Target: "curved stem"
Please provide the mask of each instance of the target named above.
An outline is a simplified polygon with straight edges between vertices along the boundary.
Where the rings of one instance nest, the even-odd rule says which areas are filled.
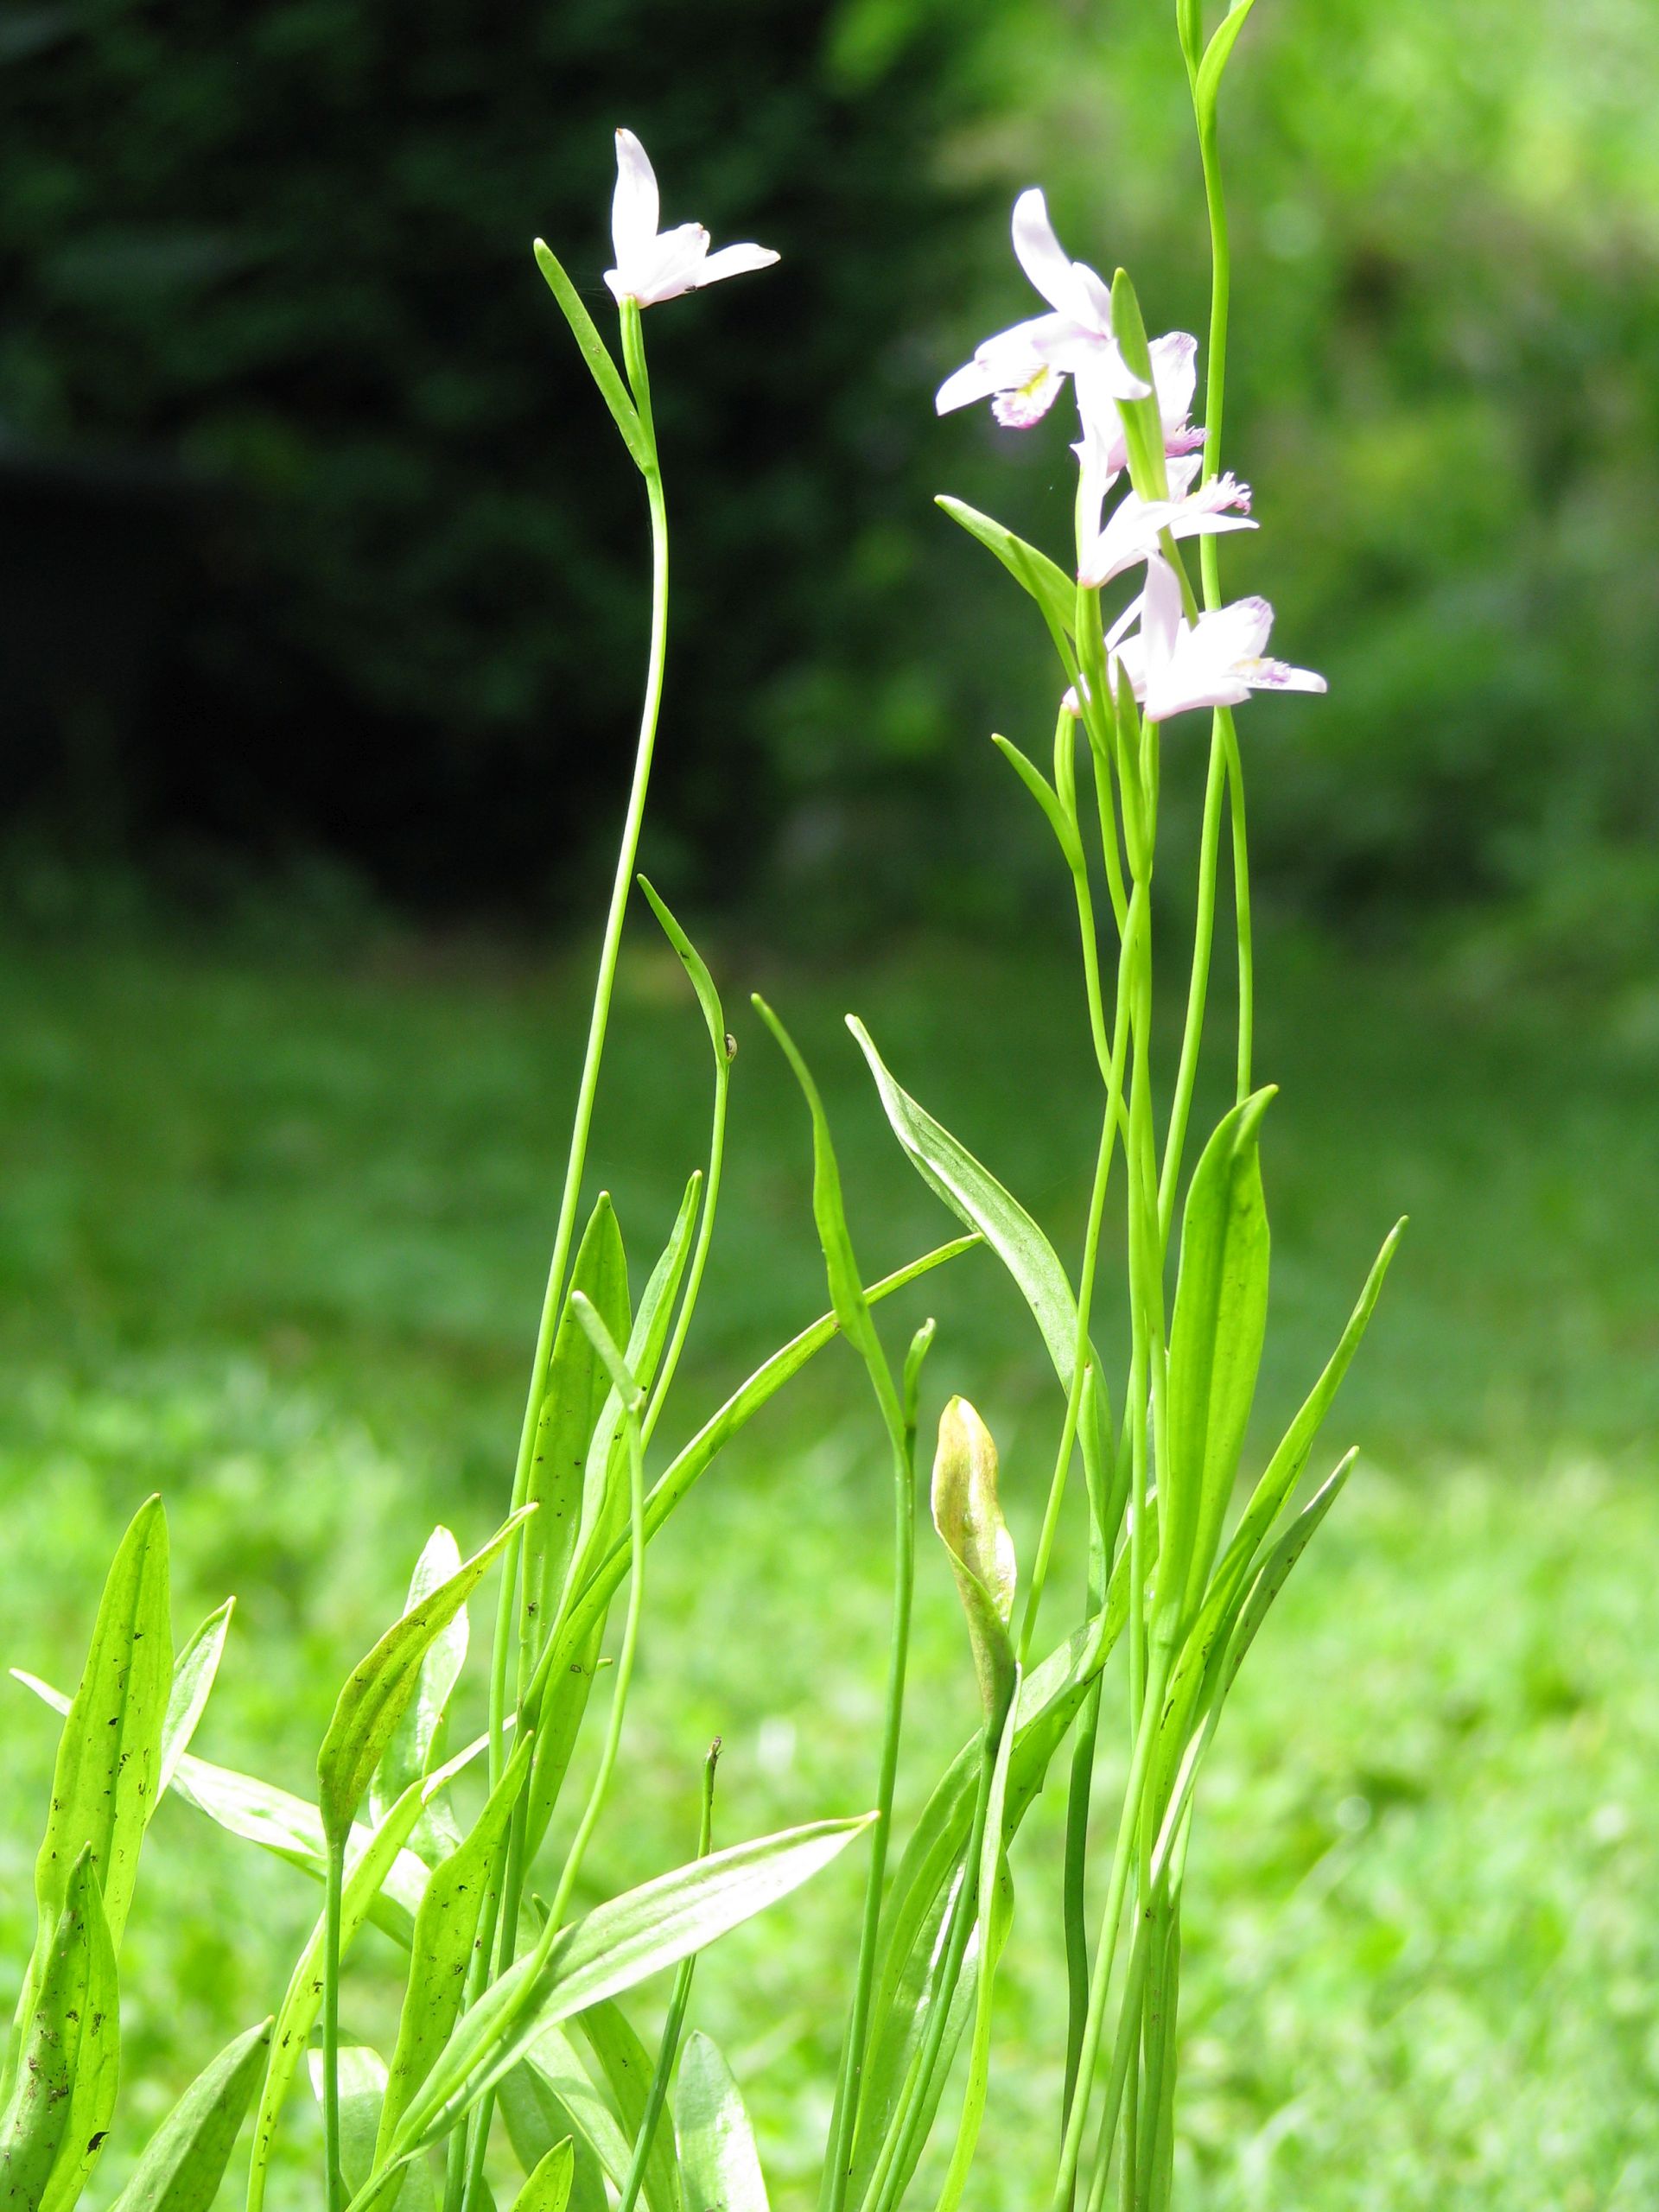
[[[512,1503],[515,1509],[525,1503],[545,1378],[563,1297],[626,908],[635,868],[661,709],[666,654],[669,559],[666,509],[651,411],[639,308],[630,302],[621,309],[624,357],[651,456],[645,472],[652,548],[652,607],[646,682],[632,778],[605,928],[552,1254],[532,1363],[513,1482]],[[489,1762],[492,1784],[499,1779],[503,1760],[509,1655],[512,1642],[523,1540],[517,1538],[504,1560],[490,1685]]]

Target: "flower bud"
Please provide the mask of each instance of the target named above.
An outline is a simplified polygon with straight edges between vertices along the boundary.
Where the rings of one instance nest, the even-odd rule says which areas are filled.
[[[935,1527],[948,1551],[967,1620],[974,1660],[988,1721],[999,1726],[1014,1680],[1014,1660],[1008,1630],[1018,1574],[1013,1542],[1001,1513],[998,1494],[998,1457],[994,1440],[971,1403],[953,1396],[941,1415],[931,1486],[931,1506]]]

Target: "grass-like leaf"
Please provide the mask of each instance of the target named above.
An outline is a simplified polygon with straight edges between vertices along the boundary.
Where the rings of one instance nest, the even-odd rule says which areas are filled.
[[[63,1900],[41,1961],[38,1984],[24,2018],[19,2063],[10,2098],[0,2121],[0,2205],[8,2212],[60,2212],[76,2200],[101,2147],[114,2106],[119,2048],[118,1986],[114,1952],[100,1897],[92,1846],[83,1843],[64,1876]]]
[[[370,1784],[369,1817],[377,1823],[409,1784],[427,1772],[440,1757],[449,1704],[464,1665],[469,1642],[469,1613],[464,1605],[434,1641],[420,1665],[416,1692],[389,1739]],[[448,1528],[439,1525],[428,1540],[413,1569],[404,1610],[413,1610],[461,1568],[462,1563],[458,1543]],[[430,1802],[410,1840],[417,1853],[431,1863],[447,1853],[461,1839],[446,1802]]]
[[[202,1716],[221,1661],[235,1603],[229,1598],[201,1623],[175,1657],[162,1735],[157,1799],[170,1787]]]
[[[653,2057],[614,1999],[586,2008],[572,2023],[587,2044],[607,2088],[626,2141],[636,2142],[646,2117],[653,2072]],[[683,2212],[681,2177],[671,2127],[655,2129],[642,2175],[645,2201],[652,2212]]]
[[[938,495],[935,503],[949,517],[989,550],[1039,605],[1051,627],[1071,635],[1077,626],[1077,585],[1051,558],[996,521],[952,496]]]
[[[111,2212],[208,2212],[218,2195],[234,2145],[267,2059],[273,2022],[269,2018],[236,2037],[199,2075],[152,2136]]]
[[[650,438],[626,391],[609,351],[564,270],[543,240],[537,238],[533,249],[539,269],[564,315],[588,367],[634,461],[643,473],[655,467]]]
[[[1077,1307],[1071,1285],[1052,1245],[1034,1221],[995,1178],[910,1096],[891,1075],[861,1021],[849,1016],[848,1025],[867,1058],[891,1127],[925,1182],[995,1250],[1027,1300],[1064,1389],[1070,1389],[1077,1349]]]
[[[694,2212],[717,2206],[723,2212],[771,2212],[753,2131],[738,2086],[721,2050],[707,2034],[695,2031],[687,2040],[678,2074],[676,2101],[681,2167],[687,2201]]]
[[[514,2201],[512,2212],[565,2212],[571,2198],[575,2171],[575,2145],[569,2136],[550,2149],[531,2172]]]
[[[1268,1088],[1236,1105],[1219,1123],[1195,1168],[1185,1204],[1168,1362],[1168,1464],[1158,1483],[1160,1552],[1154,1608],[1154,1632],[1173,1645],[1196,1613],[1214,1560],[1247,1429],[1265,1333],[1268,1283],[1269,1236],[1259,1160],[1260,1122],[1274,1093]]]
[[[321,2008],[326,1923],[320,1917],[294,1968],[277,2016],[256,2124],[247,2198],[248,2212],[261,2212],[276,2126],[295,2073]],[[481,1738],[428,1777],[411,1784],[359,1848],[354,1840],[363,1832],[355,1829],[347,1846],[340,1916],[340,1953],[342,1960],[370,1912],[371,1906],[418,1819],[425,1799],[436,1794],[485,1747]]]
[[[869,1823],[866,1817],[817,1823],[728,1848],[644,1885],[557,1932],[550,1929],[536,1948],[492,1986],[465,2016],[397,2131],[397,2155],[407,2155],[445,2135],[464,2111],[518,2063],[542,2029],[621,1992],[706,1945],[793,1891],[833,1860]]]
[[[318,1810],[310,1802],[257,1778],[186,1753],[178,1763],[174,1786],[179,1797],[234,1836],[257,1845],[320,1882],[326,1878],[327,1848]],[[406,1850],[399,1853],[371,1911],[371,1919],[406,1949],[410,1944],[415,1913],[424,1891],[428,1872],[418,1858]],[[11,1676],[60,1714],[67,1713],[71,1701],[63,1693],[25,1670],[13,1668]],[[354,1825],[348,1848],[359,1852],[370,1838],[370,1829]]]
[[[467,1837],[430,1874],[415,1919],[410,1971],[379,2125],[379,2152],[387,2151],[397,2124],[447,2040],[461,2012],[493,1859],[529,1770],[533,1740],[526,1735],[515,1747],[513,1755]]]
[[[319,1805],[326,1839],[339,1845],[347,1835],[380,1758],[419,1686],[422,1666],[428,1652],[454,1618],[488,1568],[533,1510],[527,1507],[514,1514],[474,1556],[390,1628],[352,1673],[340,1694],[318,1758]]]

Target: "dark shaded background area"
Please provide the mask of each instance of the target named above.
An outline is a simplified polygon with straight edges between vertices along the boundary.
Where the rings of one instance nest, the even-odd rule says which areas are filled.
[[[1063,547],[1070,469],[1058,420],[1022,441],[930,413],[932,385],[982,331],[1028,309],[1004,243],[1012,189],[1042,176],[1076,251],[1132,265],[1155,327],[1203,327],[1205,255],[1183,86],[1163,6],[845,0],[837,4],[322,0],[73,0],[12,11],[0,26],[0,639],[9,677],[0,793],[14,855],[139,876],[207,899],[318,859],[416,912],[560,918],[578,906],[630,747],[645,618],[639,493],[526,251],[539,229],[601,302],[614,123],[639,129],[664,181],[665,215],[781,247],[778,272],[664,308],[649,323],[676,524],[675,641],[652,865],[706,901],[764,898],[772,928],[814,940],[919,915],[970,924],[1020,916],[1033,854],[982,830],[989,726],[1041,741],[1042,639],[928,503],[945,486]],[[1461,909],[1501,917],[1501,959],[1560,964],[1639,961],[1659,915],[1653,697],[1659,677],[1659,162],[1650,124],[1659,16],[1627,0],[1499,8],[1482,0],[1270,0],[1240,43],[1226,125],[1239,269],[1228,457],[1255,482],[1262,530],[1230,572],[1275,598],[1285,649],[1331,673],[1328,709],[1252,707],[1257,850],[1269,893],[1350,924]]]
[[[626,118],[645,136],[664,183],[666,217],[778,244],[782,272],[652,317],[655,379],[677,518],[674,741],[664,748],[661,812],[728,888],[741,888],[804,756],[836,748],[860,778],[914,750],[916,679],[889,599],[890,531],[913,524],[918,334],[962,266],[951,200],[927,181],[947,107],[931,41],[872,81],[842,80],[826,56],[831,9],[659,4],[200,4],[168,9],[98,0],[16,16],[1,35],[3,477],[0,601],[16,693],[3,798],[85,849],[150,857],[194,843],[264,861],[313,848],[350,862],[390,897],[433,907],[566,907],[583,824],[626,768],[643,644],[640,494],[527,251],[542,230],[604,305],[613,125]]]

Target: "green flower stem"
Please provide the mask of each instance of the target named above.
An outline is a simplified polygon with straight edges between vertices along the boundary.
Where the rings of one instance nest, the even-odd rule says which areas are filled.
[[[1247,842],[1243,766],[1232,713],[1222,709],[1217,717],[1226,752],[1231,810],[1231,828],[1238,964],[1238,1019],[1236,1100],[1240,1103],[1250,1094],[1253,1085],[1254,966],[1249,869]]]
[[[871,2212],[894,2212],[922,2145],[920,2140],[931,2082],[941,2060],[954,1993],[976,1918],[976,1885],[983,1843],[999,1736],[1007,1712],[994,1714],[987,1722],[972,1823],[966,1852],[959,1908],[953,1918],[944,1970],[928,2018],[927,2031],[914,2078],[914,2093],[896,2123],[893,2153],[884,2187],[867,2198]],[[981,1940],[988,1940],[988,1927]]]
[[[340,2166],[340,2133],[339,2076],[339,1989],[340,1966],[345,1840],[330,1835],[327,1840],[325,1885],[325,1928],[322,1967],[322,2096],[327,2212],[341,2212],[346,2202],[346,2190]]]
[[[876,1804],[878,1817],[873,1834],[851,2002],[839,2070],[829,2158],[828,2184],[823,2199],[826,2212],[843,2212],[850,2177],[861,2095],[902,1719],[914,1586],[916,1465],[914,1426],[907,1421],[893,1453],[893,1593],[888,1666]]]
[[[1107,1092],[1088,1213],[1077,1299],[1077,1319],[1073,1370],[1056,1461],[1027,1590],[1017,1653],[1022,1669],[1027,1662],[1059,1522],[1090,1357],[1090,1323],[1111,1164],[1122,1110],[1130,998],[1128,979],[1135,937],[1127,931],[1120,951],[1114,1035],[1109,1052],[1102,1057],[1102,1072]],[[1095,924],[1086,863],[1080,861],[1072,866],[1091,1027],[1099,1055],[1105,1034]],[[1091,1440],[1084,1440],[1085,1458],[1093,1447]]]
[[[1052,2203],[1052,2212],[1068,2212],[1075,2186],[1091,2088],[1099,2056],[1118,1934],[1141,1822],[1142,1804],[1153,1764],[1152,1754],[1169,1669],[1162,1646],[1154,1646],[1140,1710],[1096,1950],[1090,1979],[1090,1999],[1077,2070],[1077,2090],[1066,2122]],[[1123,2004],[1128,2008],[1130,1992],[1126,1985]]]
[[[1138,1923],[1124,1988],[1087,2202],[1088,2212],[1104,2212],[1112,2154],[1120,2120],[1123,2115],[1132,2056],[1138,2047],[1149,1950],[1145,1921]]]
[[[1229,775],[1217,715],[1209,760],[1201,830],[1194,944],[1185,1027],[1160,1175],[1159,1201],[1160,1232],[1163,1247],[1167,1248],[1195,1082],[1205,1008],[1214,926],[1221,808]]]
[[[639,307],[626,302],[620,311],[624,359],[650,455],[645,470],[652,550],[652,606],[645,690],[632,783],[601,949],[552,1255],[534,1354],[513,1484],[512,1503],[516,1510],[526,1497],[542,1397],[564,1292],[626,912],[636,864],[661,709],[666,654],[669,556],[666,509],[652,414]],[[490,1682],[489,1768],[492,1784],[499,1778],[504,1756],[509,1655],[512,1643],[523,1537],[510,1547],[504,1561]]]
[[[697,1239],[674,1328],[645,1413],[642,1427],[644,1442],[649,1443],[664,1406],[696,1306],[711,1243],[722,1176],[729,1084],[729,1062],[722,1058],[718,1065],[709,1156]]]
[[[563,1924],[588,1846],[602,1812],[615,1767],[634,1667],[643,1603],[645,1543],[644,1457],[640,1416],[644,1408],[638,1401],[626,1408],[629,1459],[631,1575],[624,1631],[616,1668],[614,1689],[598,1768],[564,1863],[549,1912],[549,1926],[556,1929]],[[485,2203],[483,2172],[495,2101],[493,2090],[480,2100],[471,2133],[466,2188],[461,2201],[463,2212]],[[504,1917],[497,1967],[514,1934]]]
[[[645,2173],[667,2099],[669,2081],[677,2053],[697,1958],[695,1952],[686,1957],[677,1970],[652,2081],[617,2212],[635,2212],[643,2187]],[[711,1848],[714,1787],[721,1743],[716,1737],[707,1756],[703,1770],[697,1859],[707,1858]]]
[[[1205,392],[1205,475],[1211,478],[1219,473],[1224,410],[1231,269],[1230,231],[1220,165],[1216,106],[1202,107],[1196,98],[1196,61],[1189,51],[1189,73],[1193,81],[1194,108],[1211,240],[1211,280]],[[1225,753],[1228,768],[1238,957],[1238,1046],[1236,1097],[1242,1103],[1252,1086],[1254,980],[1252,925],[1243,774],[1231,709],[1217,709],[1214,717],[1211,748]],[[1222,603],[1219,542],[1211,535],[1200,543],[1200,572],[1205,607],[1212,610]]]

